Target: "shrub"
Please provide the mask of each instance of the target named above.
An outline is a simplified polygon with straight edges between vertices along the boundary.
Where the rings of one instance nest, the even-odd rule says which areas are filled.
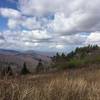
[[[77,68],[81,67],[84,63],[84,60],[76,59],[71,59],[68,63],[68,68]]]
[[[56,63],[55,67],[59,70],[63,70],[67,68],[67,60],[66,62],[62,62]]]

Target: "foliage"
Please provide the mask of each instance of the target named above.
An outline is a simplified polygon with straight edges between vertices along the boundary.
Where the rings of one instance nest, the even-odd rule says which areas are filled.
[[[78,47],[73,51],[72,51],[66,55],[63,53],[60,55],[58,52],[53,58],[52,56],[53,68],[61,69],[72,68],[77,68],[82,67],[87,65],[85,64],[89,64],[100,63],[100,47],[96,45],[87,45],[89,46],[82,47]]]
[[[26,63],[24,61],[23,67],[21,71],[21,75],[25,75],[30,73],[28,69],[27,68]]]
[[[67,58],[65,54],[63,53],[60,55],[58,52],[53,58],[52,56],[53,68],[55,68],[61,70],[62,69],[66,69],[67,65]]]
[[[73,50],[72,52],[71,52],[68,54],[67,55],[68,60],[74,57],[75,53]]]
[[[44,68],[42,62],[42,60],[40,59],[36,68],[36,72],[39,73],[39,72],[43,72]]]
[[[77,59],[73,58],[75,59],[71,59],[68,63],[68,68],[78,68],[83,66],[84,64],[84,60]]]

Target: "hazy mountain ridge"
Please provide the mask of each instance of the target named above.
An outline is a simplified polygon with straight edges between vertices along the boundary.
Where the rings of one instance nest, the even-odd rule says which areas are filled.
[[[10,50],[0,49],[0,61],[1,67],[5,66],[9,64],[14,67],[15,67],[16,70],[20,70],[20,67],[21,69],[23,64],[25,61],[27,65],[30,70],[34,70],[34,69],[38,63],[39,60],[41,59],[44,64],[46,64],[50,62],[51,61],[50,57],[45,55],[39,54],[37,53],[39,52],[30,51],[32,52],[27,51],[23,51],[22,53],[22,51]]]

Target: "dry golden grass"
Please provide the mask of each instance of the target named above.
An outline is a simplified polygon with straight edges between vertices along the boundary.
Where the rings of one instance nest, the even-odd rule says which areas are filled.
[[[0,79],[0,100],[100,100],[100,70],[90,70],[92,71],[82,69],[80,70],[71,70],[64,72],[53,73],[37,75],[32,75],[17,77],[14,78],[10,77],[2,79]]]

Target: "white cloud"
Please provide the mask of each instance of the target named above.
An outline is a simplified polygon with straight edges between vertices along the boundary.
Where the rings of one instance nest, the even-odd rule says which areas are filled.
[[[3,48],[5,45],[5,49],[6,48],[8,44],[9,49],[10,47],[13,48],[11,47],[16,48],[29,49],[33,49],[35,48],[33,47],[37,47],[35,49],[37,48],[43,48],[45,47],[50,49],[51,47],[51,50],[54,49],[52,50],[57,49],[64,49],[66,46],[71,45],[81,45],[86,41],[84,40],[88,37],[85,35],[76,34],[74,35],[63,36],[57,35],[55,36],[52,34],[47,33],[46,30],[42,31],[44,30],[40,31],[39,30],[25,31],[27,30],[21,31],[13,31],[7,30],[9,31],[4,31],[2,35],[4,37],[4,41],[3,44],[4,42]]]
[[[35,29],[40,29],[41,28],[40,21],[39,23],[36,19],[36,17],[31,17],[29,18],[24,18],[23,21],[19,21],[22,22],[20,24],[27,29],[33,30],[33,29],[37,30]]]
[[[87,39],[85,43],[86,44],[96,44],[100,45],[100,32],[94,32],[90,34]]]
[[[87,0],[89,1],[85,0],[53,0],[55,1],[47,0],[19,0],[19,8],[22,12],[23,13],[27,15],[27,14],[29,15],[33,15],[37,14],[35,15],[40,14],[38,15],[42,14],[41,15],[48,13],[49,12],[57,13],[55,12],[62,12],[67,16],[68,16],[74,12],[76,11],[80,11],[84,13],[85,12],[94,12],[99,10],[100,1],[98,0],[93,1],[95,0]]]
[[[10,29],[14,29],[18,27],[19,25],[19,24],[18,20],[13,19],[9,19],[8,22],[8,26]]]
[[[93,0],[87,0],[89,1],[83,0],[53,0],[55,1],[47,0],[19,0],[18,3],[18,7],[19,11],[14,9],[8,8],[2,8],[1,7],[0,12],[2,16],[10,18],[8,23],[9,28],[17,28],[14,26],[18,26],[23,27],[30,30],[36,29],[40,29],[45,28],[49,29],[53,31],[53,33],[63,33],[67,35],[68,34],[73,34],[82,32],[86,32],[99,31],[100,29],[100,24],[99,19],[100,21],[100,16],[99,12],[100,10],[99,6],[100,4],[100,0],[95,0],[95,4]],[[45,15],[49,16],[50,14],[54,15],[54,19],[51,20],[51,22],[47,21],[46,22],[45,24],[43,21]],[[13,20],[13,25],[12,27],[11,21],[12,20]],[[16,20],[15,23],[13,19],[12,19],[11,18],[16,18],[14,19]],[[39,18],[40,18],[40,20],[36,20]]]
[[[78,11],[74,12],[73,11],[73,15],[72,13],[69,17],[65,17],[67,16],[63,13],[56,13],[55,16],[54,20],[50,21],[52,22],[47,26],[50,28],[55,32],[58,33],[65,33],[66,35],[69,34],[73,34],[83,32],[89,32],[96,31],[98,29],[100,30],[98,27],[97,29],[98,21],[99,19],[100,21],[100,15],[98,14],[83,13],[77,12]],[[99,25],[100,27],[100,22]]]
[[[65,0],[60,1],[62,0],[53,0],[55,1],[47,0],[19,0],[19,8],[22,12],[23,14],[28,15],[40,15],[40,16],[49,12],[55,12],[59,9],[63,9],[62,8],[65,4],[64,5],[65,1]]]
[[[26,37],[24,39],[26,38],[30,40],[39,39],[43,39],[50,38],[50,35],[44,30],[45,31],[37,30],[33,30],[31,31],[23,31],[22,33],[22,37]]]
[[[100,23],[98,24],[99,19],[100,21],[100,16],[99,12],[100,10],[99,6],[100,4],[100,0],[94,0],[96,1],[90,0],[59,0],[53,0],[55,1],[47,0],[19,0],[19,8],[23,14],[32,16],[36,16],[37,17],[46,15],[50,13],[54,14],[54,18],[48,26],[55,32],[59,33],[74,34],[80,32],[86,32],[99,31],[100,29]]]
[[[52,38],[53,43],[63,45],[80,45],[84,44],[85,41],[87,37],[87,35],[82,34],[84,35],[80,34],[73,34],[75,35],[71,34],[73,35],[69,35],[65,36],[67,35],[63,36],[56,36]]]
[[[17,10],[9,8],[0,8],[0,15],[5,16],[3,17],[14,18],[20,18],[21,17],[21,13]]]
[[[0,37],[0,40],[1,42],[4,41],[3,44],[4,45],[0,47],[6,48],[10,47],[8,48],[14,48],[19,49],[17,48],[22,49],[33,49],[35,47],[39,46],[43,46],[44,43],[40,42],[47,39],[51,37],[48,35],[47,35],[46,31],[40,31],[36,30],[30,31],[14,31],[6,30],[8,31],[4,31]],[[1,36],[5,38],[3,40],[1,37]],[[44,46],[46,46],[45,44]]]
[[[56,45],[56,48],[60,49],[64,48],[64,45]]]
[[[54,32],[58,33],[67,32],[65,31],[70,32],[76,25],[74,22],[75,20],[71,18],[66,18],[64,14],[65,13],[56,13],[55,15],[55,19],[52,21],[51,22],[48,26],[49,27],[52,29],[53,29]]]
[[[7,24],[9,28],[10,29],[14,29],[18,28],[21,29],[21,27],[22,27],[29,30],[35,30],[40,29],[38,30],[43,29],[42,27],[44,26],[41,26],[41,22],[38,21],[37,22],[36,17],[27,17],[23,16],[18,19],[12,18],[8,18],[8,23]]]
[[[58,44],[53,44],[48,47],[50,48],[61,49],[65,48],[64,47],[64,45]]]
[[[81,45],[93,43],[91,44],[100,44],[100,6],[100,0],[54,0],[55,1],[49,0],[18,0],[18,4],[17,6],[18,8],[16,10],[11,8],[0,8],[0,15],[7,18],[8,19],[7,23],[9,30],[10,31],[4,31],[4,33],[3,34],[6,41],[4,41],[6,45],[5,48],[8,44],[10,47],[14,47],[16,48],[17,46],[23,48],[32,48],[34,47],[41,48],[45,47],[50,48],[63,49],[68,45],[72,46],[77,45]],[[87,34],[91,33],[90,34],[90,35]]]

